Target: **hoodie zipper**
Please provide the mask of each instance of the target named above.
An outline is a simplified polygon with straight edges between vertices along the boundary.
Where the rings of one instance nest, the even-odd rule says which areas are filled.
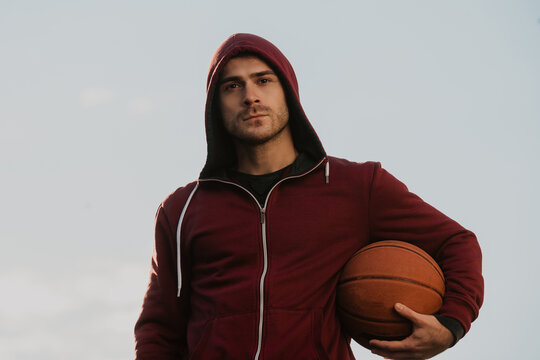
[[[266,197],[263,208],[261,207],[255,196],[246,188],[236,183],[219,179],[199,179],[199,181],[214,181],[233,185],[245,191],[252,197],[259,208],[263,250],[263,271],[260,278],[259,287],[259,312],[257,349],[253,360],[258,360],[262,349],[262,343],[264,312],[264,299],[265,295],[264,288],[264,284],[268,267],[267,239],[266,234],[266,211],[269,198],[273,190],[281,183],[286,180],[302,177],[312,172],[320,166],[326,159],[326,156],[323,159],[309,170],[300,174],[286,177],[278,181],[269,191]]]

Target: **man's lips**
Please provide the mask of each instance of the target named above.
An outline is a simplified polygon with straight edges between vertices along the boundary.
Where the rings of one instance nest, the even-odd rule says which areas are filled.
[[[246,121],[262,117],[267,116],[266,114],[255,114],[253,115],[249,115],[251,116],[244,117],[244,121]]]

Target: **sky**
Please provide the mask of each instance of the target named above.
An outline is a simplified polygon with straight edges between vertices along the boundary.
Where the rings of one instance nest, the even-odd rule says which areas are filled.
[[[233,32],[251,32],[267,38],[281,49],[296,69],[303,106],[328,154],[356,161],[377,160],[416,194],[477,234],[483,253],[486,289],[484,305],[470,332],[455,346],[436,359],[532,359],[538,356],[537,343],[540,295],[537,284],[540,239],[536,225],[540,218],[540,179],[540,1],[271,1],[59,1],[0,1],[0,359],[81,360],[116,360],[133,358],[133,330],[147,285],[153,244],[153,220],[158,204],[174,189],[196,179],[206,157],[203,120],[206,72],[215,49]],[[378,359],[357,344],[352,345],[357,359]]]

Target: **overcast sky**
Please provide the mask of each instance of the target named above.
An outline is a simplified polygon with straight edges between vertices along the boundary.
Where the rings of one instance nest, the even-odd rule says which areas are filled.
[[[286,54],[297,71],[303,105],[328,154],[356,161],[376,160],[409,186],[411,190],[477,234],[483,250],[486,287],[485,305],[467,337],[439,359],[532,359],[538,356],[537,346],[540,294],[538,288],[540,172],[540,1],[268,1],[263,3],[251,1],[18,1],[0,0],[0,358],[18,360],[116,360],[133,358],[133,329],[147,284],[153,243],[154,211],[167,194],[197,177],[206,156],[203,121],[206,73],[213,51],[233,32],[250,32],[268,38]],[[357,359],[376,359],[368,351],[354,344]]]

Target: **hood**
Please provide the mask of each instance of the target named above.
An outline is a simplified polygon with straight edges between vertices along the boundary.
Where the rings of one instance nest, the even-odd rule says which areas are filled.
[[[300,152],[305,154],[315,162],[322,160],[326,155],[323,146],[304,112],[300,103],[297,78],[291,65],[287,59],[276,46],[261,37],[250,34],[240,33],[230,36],[217,50],[210,65],[207,81],[207,95],[205,111],[205,121],[207,145],[207,160],[200,175],[200,179],[209,178],[218,178],[225,177],[225,171],[236,164],[236,155],[232,140],[226,131],[219,115],[219,108],[216,96],[216,89],[221,71],[231,58],[246,52],[256,55],[266,62],[277,74],[284,89],[289,110],[289,121],[295,147]]]

